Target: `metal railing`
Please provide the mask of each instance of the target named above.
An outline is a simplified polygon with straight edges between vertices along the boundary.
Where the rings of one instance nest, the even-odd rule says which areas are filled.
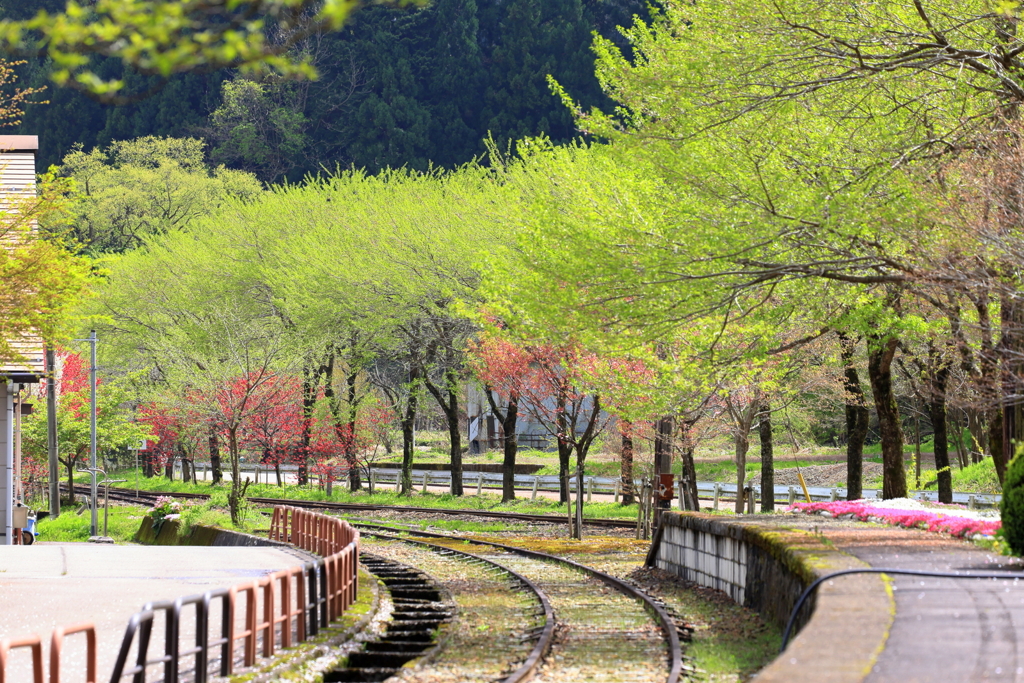
[[[95,626],[91,623],[80,623],[71,626],[55,628],[52,633],[50,647],[50,683],[61,683],[61,660],[65,636],[84,633],[86,637],[86,683],[97,683],[96,665],[97,655]],[[7,669],[10,659],[10,650],[30,647],[32,660],[32,683],[43,683],[45,677],[42,641],[39,635],[34,634],[23,638],[8,638],[0,639],[0,683],[8,683]]]
[[[559,477],[555,475],[535,475],[515,474],[514,485],[517,490],[530,490],[534,499],[538,491],[559,491]],[[614,495],[617,501],[622,492],[622,483],[619,478],[587,475],[584,479],[584,490],[588,495],[599,494]],[[703,500],[734,500],[737,494],[737,484],[721,482],[697,482],[698,493]],[[1001,494],[953,492],[953,503],[966,505],[970,508],[999,507]],[[451,472],[440,470],[419,470],[414,468],[411,473],[414,486],[448,486],[451,478]],[[474,472],[463,473],[463,482],[466,487],[475,486],[478,491],[483,488],[501,488],[503,480],[502,473]],[[846,498],[847,488],[839,486],[809,486],[808,491],[812,501],[833,501]],[[798,485],[775,485],[773,490],[775,503],[790,503],[803,500],[802,491]],[[397,487],[400,482],[400,469],[377,467],[370,471],[376,485],[391,485]],[[908,496],[918,500],[938,502],[938,492],[933,490],[909,491]],[[861,496],[866,499],[882,498],[882,490],[864,489]],[[761,486],[753,486],[757,500],[761,500],[764,492]],[[572,480],[569,486],[571,493],[576,491],[576,481]],[[634,489],[639,490],[641,479],[635,479]],[[677,475],[676,486],[681,482]]]
[[[271,657],[278,648],[285,649],[311,638],[344,612],[356,600],[359,533],[345,522],[316,513],[280,506],[274,509],[269,537],[321,555],[319,559],[228,588],[215,590],[174,600],[149,603],[131,618],[121,645],[110,681],[116,683],[131,675],[133,683],[145,683],[150,667],[162,665],[164,683],[176,683],[186,672],[183,666],[191,657],[193,666],[191,679],[198,683],[208,682],[210,665],[216,661],[220,676],[235,674],[236,646],[241,640],[241,662],[246,668],[255,665],[258,650],[263,657]],[[161,614],[164,627],[164,652],[156,656],[148,653],[157,616]],[[195,645],[182,647],[181,636],[187,610],[194,616]],[[220,623],[216,633],[211,635],[212,604],[220,602]],[[133,664],[128,664],[134,647],[135,656]],[[235,617],[243,615],[241,626]],[[244,598],[244,613],[240,604]]]

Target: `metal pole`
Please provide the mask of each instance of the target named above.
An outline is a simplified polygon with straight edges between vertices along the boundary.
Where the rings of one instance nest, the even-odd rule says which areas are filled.
[[[14,416],[15,420],[14,435],[14,463],[15,469],[14,473],[15,499],[16,503],[24,504],[24,494],[22,480],[22,463],[21,459],[22,441],[21,437],[22,423],[22,409],[23,403],[22,392],[23,386],[18,384],[18,390],[15,395],[15,411]]]
[[[96,331],[92,330],[89,337],[91,358],[90,375],[90,394],[91,398],[90,413],[90,459],[91,479],[90,488],[91,502],[91,536],[96,536],[98,532],[97,487],[96,469],[97,465],[97,371],[96,348],[97,340]]]
[[[5,545],[13,545],[13,482],[13,443],[14,431],[13,384],[9,382],[5,384],[6,406],[6,421],[4,425],[4,465],[3,469],[4,483],[4,495],[3,508],[5,512]]]
[[[57,412],[55,376],[56,372],[56,356],[53,348],[46,348],[46,364],[48,373],[46,381],[47,403],[47,437],[50,503],[50,516],[54,518],[58,517],[60,513],[58,445],[57,434]]]

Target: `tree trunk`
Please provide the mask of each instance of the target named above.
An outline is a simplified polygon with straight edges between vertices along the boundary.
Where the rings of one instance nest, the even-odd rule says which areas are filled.
[[[403,452],[401,476],[401,495],[410,495],[413,489],[411,471],[413,467],[415,450],[415,422],[418,400],[417,393],[419,378],[417,371],[411,371],[410,378],[409,394],[405,412],[401,422],[403,438]]]
[[[699,511],[699,493],[697,487],[697,476],[693,457],[694,447],[690,433],[699,418],[686,419],[682,417],[680,427],[681,431],[680,438],[682,445],[680,449],[682,488],[684,500],[684,508],[688,510]]]
[[[347,428],[349,436],[345,451],[346,464],[349,471],[349,487],[351,492],[359,491],[362,487],[358,457],[356,450],[356,431],[358,414],[357,397],[357,385],[358,373],[350,370],[346,378],[348,415]]]
[[[737,470],[737,493],[735,505],[735,512],[741,515],[744,511],[744,496],[745,474],[746,456],[749,449],[749,439],[746,433],[738,429],[734,437],[735,456],[735,462]]]
[[[1007,462],[1003,439],[1004,434],[1003,421],[1003,411],[999,409],[993,409],[988,411],[988,437],[989,450],[992,455],[999,483],[1002,485],[1004,480]]]
[[[297,458],[297,484],[303,486],[309,484],[309,463],[313,417],[317,398],[318,380],[322,373],[306,365],[303,369],[302,396],[301,441],[301,447],[296,454]]]
[[[948,448],[946,398],[949,369],[935,350],[931,348],[930,353],[931,363],[929,381],[928,412],[933,428],[933,448],[935,464],[937,472],[939,503],[952,504],[952,484]]]
[[[663,416],[656,421],[655,428],[654,457],[654,468],[655,474],[654,491],[660,490],[660,474],[671,474],[671,468],[673,449],[673,439],[675,431],[675,416]],[[671,508],[671,499],[663,500],[660,495],[655,494],[655,521],[659,523],[661,511]]]
[[[883,467],[883,499],[904,498],[908,494],[903,454],[904,439],[900,422],[899,412],[892,386],[892,378],[891,367],[898,342],[895,338],[884,339],[872,335],[868,344],[868,373],[879,422],[882,449]]]
[[[458,395],[455,387],[449,384],[448,389],[448,407],[444,411],[448,423],[450,443],[451,479],[450,493],[454,496],[463,496],[463,468],[460,425],[459,420],[459,404]]]
[[[965,420],[969,441],[964,445],[971,464],[978,464],[984,457],[984,446],[981,438],[984,428],[979,411],[973,408],[968,408],[964,410]]]
[[[518,395],[513,392],[510,396],[504,415],[502,414],[492,388],[486,385],[484,388],[492,413],[501,425],[503,436],[502,441],[503,451],[502,474],[502,503],[508,502],[515,499],[515,468],[518,446],[516,430],[518,415]]]
[[[212,481],[213,485],[219,484],[223,479],[222,467],[216,428],[210,424],[208,434],[208,444],[211,463]]]
[[[955,408],[949,421],[952,423],[953,433],[953,441],[956,451],[960,469],[966,467],[968,463],[964,447],[962,435],[963,429]]]
[[[764,400],[761,405],[759,428],[761,464],[761,487],[762,493],[761,512],[774,512],[774,475],[773,442],[770,401]]]
[[[582,538],[583,514],[584,496],[584,469],[579,454],[577,454],[576,489],[576,501],[575,520],[572,531],[572,537],[581,540]]]
[[[1002,468],[1005,474],[1005,468],[1016,453],[1019,446],[1024,443],[1024,403],[1021,399],[1024,382],[1024,302],[1015,296],[1005,295],[1001,299],[1001,336],[1000,347],[1002,362],[1002,395],[1003,459]],[[997,473],[1000,468],[1000,463],[996,463]]]
[[[75,504],[74,477],[74,463],[78,457],[77,455],[71,460],[66,462],[66,466],[68,478],[69,504]]]
[[[621,436],[620,479],[622,494],[621,504],[625,506],[634,504],[635,500],[634,487],[633,461],[634,457],[634,445],[632,435],[633,426],[631,422],[624,421],[619,424]]]
[[[844,387],[846,394],[845,410],[847,437],[847,500],[856,500],[862,498],[863,464],[863,448],[868,432],[870,413],[867,407],[858,372],[854,364],[855,342],[844,335],[839,334],[841,353],[844,364]]]
[[[230,426],[228,430],[229,457],[232,476],[231,488],[228,497],[231,520],[234,525],[240,525],[241,519],[241,507],[243,492],[239,463],[239,454],[237,436],[237,426]]]
[[[556,398],[557,408],[556,427],[559,464],[560,496],[560,504],[568,504],[570,499],[569,492],[569,468],[572,451],[571,441],[565,436],[569,428],[566,416],[566,396],[564,391],[559,391]]]
[[[922,456],[921,451],[921,439],[920,416],[915,414],[914,424],[915,430],[915,489],[920,490],[921,484],[921,473],[922,467],[921,460]],[[915,410],[919,410],[919,406],[917,401],[915,401]]]
[[[990,314],[991,297],[988,292],[980,292],[975,299],[975,307],[978,314],[978,324],[981,347],[979,354],[980,377],[979,381],[985,402],[989,406],[985,412],[985,421],[987,425],[987,441],[988,451],[992,456],[999,483],[1003,483],[1007,461],[1003,440],[1003,412],[1000,404],[999,353],[995,347],[994,338],[995,332]]]

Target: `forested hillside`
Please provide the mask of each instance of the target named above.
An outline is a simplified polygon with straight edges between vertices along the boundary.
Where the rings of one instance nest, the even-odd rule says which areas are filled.
[[[17,133],[41,135],[40,167],[55,164],[78,142],[88,148],[146,135],[199,136],[207,139],[211,161],[254,172],[265,181],[296,179],[319,169],[353,165],[375,171],[388,166],[424,169],[431,165],[452,166],[469,160],[483,151],[483,139],[490,134],[501,144],[518,137],[543,133],[560,142],[574,136],[572,117],[546,85],[547,74],[554,75],[583,106],[608,106],[595,77],[591,43],[593,31],[615,40],[618,26],[631,24],[633,14],[646,12],[643,0],[437,0],[423,10],[371,7],[359,12],[342,32],[317,36],[301,45],[322,75],[318,82],[250,82],[224,71],[173,78],[157,95],[125,107],[103,106],[72,90],[50,87],[44,95],[51,104],[31,107]],[[18,19],[61,4],[51,0],[1,0],[1,15]],[[46,84],[45,62],[22,66],[23,85]],[[102,66],[104,78],[118,77],[121,65],[113,62]],[[134,92],[150,86],[140,76],[127,76]]]

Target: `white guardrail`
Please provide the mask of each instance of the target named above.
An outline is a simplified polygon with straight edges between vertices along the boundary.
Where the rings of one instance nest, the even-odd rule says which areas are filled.
[[[529,489],[535,497],[537,491],[558,491],[559,479],[557,475],[530,475],[516,474],[514,487],[518,490]],[[697,482],[698,492],[702,499],[736,499],[737,484],[713,482]],[[999,507],[1002,495],[979,493],[953,493],[953,503],[965,505],[970,508]],[[502,473],[464,472],[463,481],[466,488],[476,487],[478,492],[485,488],[500,488],[502,484]],[[586,494],[620,494],[620,483],[618,478],[608,477],[584,476]],[[414,486],[450,486],[450,472],[413,469],[412,476]],[[844,487],[807,487],[812,501],[832,501],[845,499],[847,491]],[[780,503],[789,503],[805,500],[800,486],[776,485],[774,489],[775,502]],[[373,468],[371,472],[376,484],[391,484],[397,486],[399,470],[391,468]],[[910,491],[910,498],[925,501],[938,502],[938,491]],[[862,496],[866,499],[881,499],[883,491],[875,489],[863,489]],[[755,495],[760,501],[762,492],[760,486],[754,486]],[[576,492],[574,479],[570,490]]]

